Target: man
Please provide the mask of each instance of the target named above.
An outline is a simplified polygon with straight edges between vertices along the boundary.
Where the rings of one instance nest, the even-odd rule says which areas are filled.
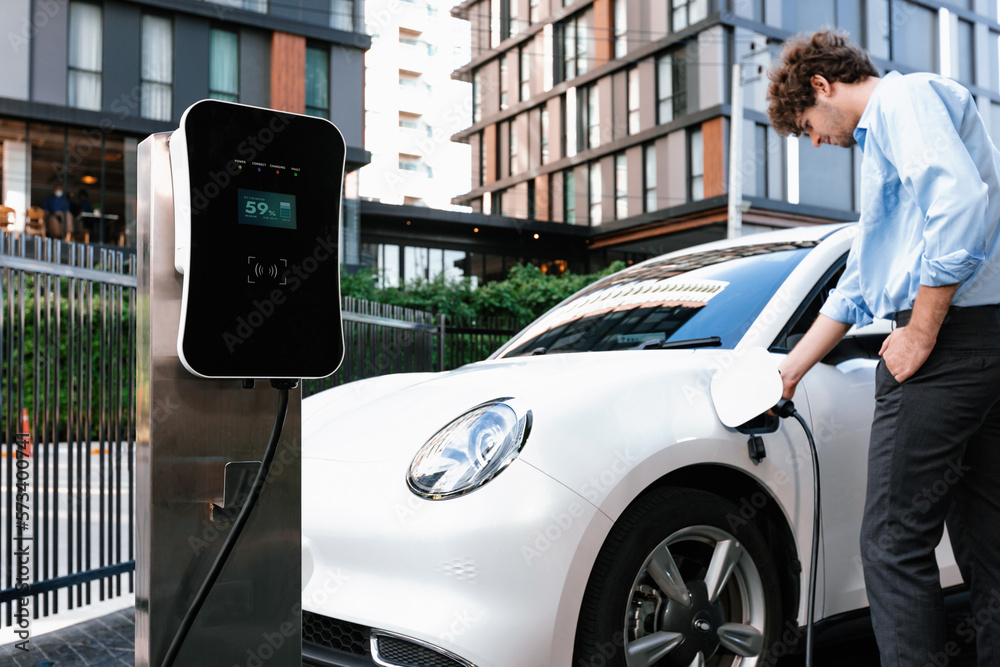
[[[964,578],[971,588],[980,666],[1000,664],[1000,595],[1000,307],[1000,153],[991,142],[972,96],[959,84],[937,75],[889,73],[881,79],[865,53],[839,33],[822,31],[788,41],[780,62],[770,71],[769,116],[778,133],[809,136],[814,145],[859,146],[863,152],[860,226],[843,275],[814,324],[781,365],[785,397],[790,399],[803,375],[838,342],[853,324],[864,325],[876,318],[894,318],[896,326],[883,344],[876,374],[876,404],[869,451],[867,492],[861,539],[864,573],[882,665],[942,665],[960,647],[947,644],[939,573],[934,554],[946,520]]]
[[[52,238],[61,239],[65,233],[73,231],[73,216],[71,212],[71,203],[64,193],[61,187],[57,185],[53,194],[48,196],[43,204],[46,220],[46,234]]]

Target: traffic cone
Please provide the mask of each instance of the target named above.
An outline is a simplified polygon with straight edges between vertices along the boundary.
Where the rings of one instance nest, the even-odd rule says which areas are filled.
[[[26,457],[32,457],[32,446],[31,429],[28,411],[27,408],[23,408],[22,415],[21,433],[26,436],[26,440],[24,450]]]

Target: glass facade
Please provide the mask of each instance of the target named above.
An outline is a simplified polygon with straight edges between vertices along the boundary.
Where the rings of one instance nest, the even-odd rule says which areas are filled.
[[[75,229],[89,234],[90,242],[134,244],[136,205],[136,149],[140,138],[92,129],[78,129],[33,122],[29,123],[0,120],[0,201],[15,210],[17,228],[22,228],[28,211],[32,207],[43,209],[46,201],[58,188],[68,199]]]

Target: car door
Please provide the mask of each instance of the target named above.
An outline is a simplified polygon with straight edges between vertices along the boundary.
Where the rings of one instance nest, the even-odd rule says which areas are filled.
[[[860,528],[866,491],[868,445],[874,406],[875,371],[882,343],[891,330],[892,322],[880,320],[864,328],[852,329],[836,347],[803,378],[796,393],[807,401],[820,464],[824,576],[823,617],[867,607],[859,540]],[[846,260],[846,254],[823,276],[772,347],[773,351],[790,350],[815,319],[821,306],[839,278]],[[944,586],[958,584],[961,580],[946,534],[938,548],[937,554]],[[810,465],[810,460],[796,461],[797,465]]]

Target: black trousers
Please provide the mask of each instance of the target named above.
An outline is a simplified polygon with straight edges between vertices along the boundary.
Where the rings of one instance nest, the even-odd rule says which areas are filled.
[[[880,360],[876,378],[876,405],[870,443],[866,502],[861,537],[862,559],[873,624],[883,666],[944,667],[965,643],[976,642],[979,666],[1000,666],[1000,310],[996,307],[952,309],[929,358],[914,376],[899,384]],[[972,618],[952,631],[956,638],[947,643],[940,575],[934,553],[946,522],[963,578],[971,587]]]

